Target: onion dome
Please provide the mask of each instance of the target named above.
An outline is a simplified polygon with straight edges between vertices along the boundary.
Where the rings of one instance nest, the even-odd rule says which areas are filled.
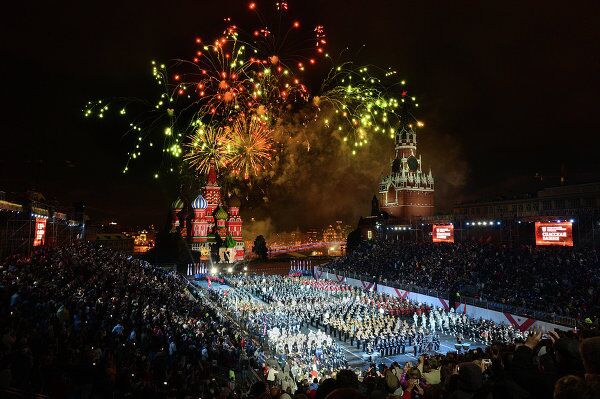
[[[191,204],[193,209],[206,209],[208,205],[207,201],[206,201],[202,195],[203,194],[199,194],[196,198]]]
[[[233,248],[236,246],[236,242],[235,241],[232,237],[231,235],[227,235],[225,241],[225,247],[229,248]]]
[[[183,200],[182,202],[181,198],[177,198],[176,200],[172,202],[171,207],[171,209],[182,209],[184,204],[183,205]]]
[[[228,214],[223,208],[220,204],[215,214],[215,218],[218,220],[227,220],[228,216]]]

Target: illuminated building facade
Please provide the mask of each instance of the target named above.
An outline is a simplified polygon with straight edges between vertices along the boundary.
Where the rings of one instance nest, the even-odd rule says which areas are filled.
[[[433,215],[434,209],[434,179],[430,168],[426,173],[423,167],[421,155],[417,153],[417,145],[416,122],[411,122],[405,105],[402,117],[400,127],[395,134],[395,156],[391,163],[391,173],[382,178],[379,189],[379,197],[380,209],[401,224],[409,224],[416,219]]]
[[[408,111],[408,103],[404,101],[398,129],[394,132],[395,136],[394,158],[390,163],[390,173],[381,179],[378,192],[373,198],[371,215],[360,219],[358,225],[362,238],[368,240],[372,240],[377,238],[399,240],[411,239],[412,226],[422,219],[430,217],[434,214],[434,178],[430,168],[426,171],[422,163],[422,158],[417,149],[417,127],[421,125]]]
[[[201,259],[208,259],[210,255],[210,246],[216,243],[216,234],[223,240],[223,246],[219,250],[221,261],[228,262],[243,260],[244,256],[244,243],[242,235],[242,228],[243,222],[239,213],[240,207],[240,202],[238,198],[234,197],[228,200],[228,206],[227,211],[224,205],[220,187],[217,180],[217,173],[214,164],[210,167],[206,185],[203,189],[191,203],[191,212],[187,215],[184,211],[184,202],[178,198],[172,205],[172,231],[179,230],[182,236],[188,240],[191,250],[200,252]]]

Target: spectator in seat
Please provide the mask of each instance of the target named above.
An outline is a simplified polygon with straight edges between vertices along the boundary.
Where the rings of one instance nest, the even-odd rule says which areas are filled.
[[[569,375],[561,378],[556,382],[554,392],[553,399],[581,399],[585,398],[586,390],[586,385],[584,379],[573,375]]]
[[[600,337],[591,337],[583,340],[580,345],[580,351],[584,366],[586,375],[586,379],[596,380],[600,379]]]

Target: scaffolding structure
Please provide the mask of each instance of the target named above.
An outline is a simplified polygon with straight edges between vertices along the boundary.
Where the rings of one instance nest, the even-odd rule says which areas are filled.
[[[83,215],[76,220],[68,218],[66,214],[43,204],[32,201],[22,204],[7,201],[0,197],[0,259],[13,255],[28,255],[38,246],[53,247],[70,243],[85,238],[85,221]],[[37,231],[39,224],[43,226],[43,231]]]

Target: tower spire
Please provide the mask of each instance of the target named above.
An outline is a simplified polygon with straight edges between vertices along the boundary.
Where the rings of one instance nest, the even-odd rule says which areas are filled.
[[[416,132],[416,119],[412,114],[410,109],[412,100],[408,95],[406,90],[402,90],[402,106],[399,118],[399,126],[396,133],[395,142],[396,158],[408,157],[408,156],[413,155],[417,145]]]
[[[207,184],[210,185],[216,185],[217,179],[217,175],[215,161],[211,159],[209,171],[207,179]]]
[[[414,98],[409,96],[407,90],[402,90],[401,109],[399,110],[398,127],[395,133],[395,158],[391,163],[391,173],[382,178],[379,188],[380,202],[380,211],[402,223],[412,223],[416,218],[433,214],[434,196],[434,181],[431,168],[427,174],[422,165],[422,159],[417,150],[417,127],[422,126],[413,114],[414,107],[418,107]]]
[[[411,123],[411,114],[409,109],[410,105],[410,98],[408,95],[406,90],[402,90],[402,107],[400,117],[400,122],[401,128],[405,128],[408,130]]]

